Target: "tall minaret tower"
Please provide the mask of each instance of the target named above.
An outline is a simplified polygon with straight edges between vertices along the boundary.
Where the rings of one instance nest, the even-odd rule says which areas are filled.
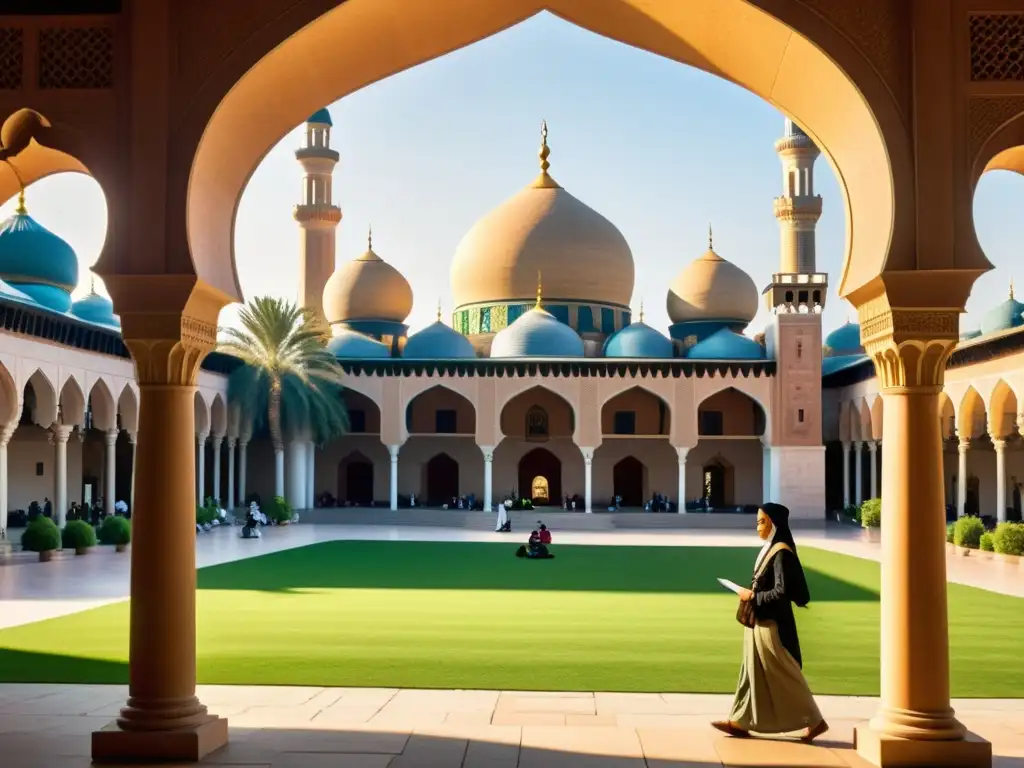
[[[824,308],[827,291],[827,275],[817,272],[816,263],[815,228],[822,211],[822,198],[814,193],[813,165],[820,152],[812,140],[792,120],[786,119],[784,136],[776,141],[775,148],[781,160],[783,173],[783,194],[774,199],[774,213],[780,225],[780,266],[770,285],[763,291],[768,307],[775,308],[781,305],[805,306],[812,311],[816,305]]]
[[[342,217],[341,209],[332,203],[332,175],[340,156],[338,152],[330,148],[331,117],[326,108],[318,111],[307,120],[304,146],[295,151],[295,156],[304,169],[302,202],[294,207],[293,215],[301,228],[300,251],[300,273],[298,301],[300,306],[313,310],[326,329],[322,300],[324,288],[335,268],[335,251],[336,231]]]

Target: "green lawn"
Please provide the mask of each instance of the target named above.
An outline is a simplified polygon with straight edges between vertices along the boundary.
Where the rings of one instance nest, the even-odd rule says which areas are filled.
[[[207,683],[565,690],[732,692],[738,671],[743,630],[734,619],[735,599],[714,581],[717,575],[743,583],[748,580],[755,549],[717,548],[556,546],[554,561],[528,561],[512,557],[516,541],[501,544],[390,542],[331,542],[204,569],[199,574],[198,620],[199,682]],[[797,611],[808,679],[817,694],[878,694],[879,570],[875,563],[804,547],[801,551],[813,598],[810,609]],[[128,603],[0,631],[0,682],[125,682],[127,678]],[[955,696],[1024,697],[1024,601],[956,585],[949,586],[953,688]]]

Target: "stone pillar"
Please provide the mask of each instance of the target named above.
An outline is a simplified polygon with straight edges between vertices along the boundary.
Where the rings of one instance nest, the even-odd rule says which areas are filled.
[[[197,456],[196,481],[197,496],[199,505],[203,504],[205,500],[205,450],[208,433],[198,433],[197,438],[198,449]]]
[[[74,428],[69,426],[55,424],[51,431],[51,439],[55,449],[54,509],[55,523],[62,528],[65,524],[68,510],[67,487],[67,442]]]
[[[306,441],[297,439],[293,439],[287,446],[288,453],[287,466],[286,498],[289,505],[295,510],[303,508],[305,502],[307,482],[306,459]]]
[[[181,312],[147,315],[145,322],[122,313],[125,342],[133,356],[140,386],[137,459],[137,505],[132,518],[129,643],[129,696],[116,721],[92,735],[92,758],[98,762],[148,762],[155,758],[164,762],[195,762],[228,742],[227,721],[210,714],[196,696],[196,578],[194,508],[197,489],[202,489],[196,479],[194,402],[200,362],[216,344],[216,310],[220,305],[211,298],[198,305],[212,304],[211,318],[182,317]],[[139,338],[131,334],[157,329],[176,336],[171,339]],[[152,290],[151,301],[170,292]],[[160,278],[137,278],[145,286]],[[127,300],[131,293],[122,285],[122,297]]]
[[[580,449],[583,455],[585,466],[585,513],[592,513],[592,467],[595,449],[588,447],[581,447]]]
[[[483,454],[484,464],[484,490],[483,507],[485,512],[493,512],[493,458],[494,446],[479,446]]]
[[[130,432],[129,437],[132,447],[132,470],[130,490],[129,509],[130,513],[134,515],[135,509],[135,497],[136,477],[137,455],[137,433]]]
[[[274,451],[275,473],[275,480],[274,493],[275,497],[285,498],[285,462],[284,449]]]
[[[868,449],[868,453],[870,464],[870,498],[874,499],[878,497],[878,471],[877,450],[879,445],[879,441],[870,441],[867,443]]]
[[[0,541],[6,540],[7,536],[9,482],[8,477],[8,445],[17,427],[17,423],[0,428]]]
[[[842,442],[843,464],[843,502],[844,510],[850,506],[850,444],[847,440]]]
[[[853,446],[853,451],[855,475],[855,483],[854,494],[855,504],[859,507],[864,500],[863,497],[863,447],[864,443],[860,441],[854,441]]]
[[[942,432],[937,416],[946,363],[959,335],[959,310],[893,310],[884,294],[859,308],[864,348],[875,363],[885,412],[885,445],[881,483],[882,529],[880,641],[881,702],[877,715],[866,725],[856,727],[855,744],[861,757],[878,766],[990,766],[992,746],[975,737],[965,738],[965,728],[955,719],[950,698]]]
[[[231,511],[236,508],[235,489],[235,450],[237,438],[233,437],[227,437],[228,457],[227,484],[227,510]]]
[[[992,443],[995,451],[996,459],[996,518],[998,522],[1006,522],[1006,478],[1005,455],[1006,440],[1001,438],[992,438]]]
[[[768,443],[763,443],[762,456],[762,499],[766,501],[774,501],[774,492],[772,486],[772,478],[771,447]]]
[[[388,448],[390,456],[390,491],[389,495],[391,512],[398,510],[398,458],[400,449],[400,445],[389,445]]]
[[[686,463],[689,447],[677,447],[676,448],[678,460],[678,484],[677,493],[678,499],[677,512],[680,514],[686,514]]]
[[[970,444],[970,438],[961,437],[958,444],[958,465],[957,488],[957,513],[959,518],[966,514],[967,482],[968,478],[967,473],[967,456]]]
[[[116,443],[118,435],[117,429],[104,431],[105,453],[106,466],[105,466],[104,511],[106,515],[114,515],[114,509],[116,490]]]
[[[239,443],[238,487],[238,506],[244,506],[246,498],[247,462],[247,451],[248,439],[240,438]]]
[[[315,506],[315,473],[316,445],[312,440],[307,443],[307,458],[306,465],[307,473],[306,498],[305,509],[313,509]]]
[[[213,474],[213,496],[219,509],[223,504],[223,499],[221,495],[221,467],[220,452],[223,436],[214,436],[211,441],[212,446]]]

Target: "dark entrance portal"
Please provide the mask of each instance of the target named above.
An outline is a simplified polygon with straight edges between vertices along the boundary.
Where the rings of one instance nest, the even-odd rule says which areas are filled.
[[[345,459],[339,464],[337,481],[338,489],[338,504],[350,502],[360,506],[370,506],[374,499],[374,471],[373,464],[361,454],[355,453]]]
[[[525,454],[519,462],[518,481],[518,494],[522,497],[531,498],[534,504],[541,506],[552,504],[559,505],[562,498],[561,475],[561,463],[557,456],[543,448],[537,448]],[[543,478],[547,484],[547,499],[540,495],[534,496],[534,488],[538,488],[537,493],[541,493],[544,483],[534,481],[538,478]]]
[[[426,466],[426,501],[429,506],[439,506],[446,503],[451,504],[453,499],[459,495],[459,467],[458,462],[446,454],[442,453],[430,459]]]
[[[712,509],[724,508],[726,502],[725,497],[725,484],[726,486],[725,468],[720,464],[715,463],[704,467],[703,480],[704,478],[704,495],[708,507]]]
[[[620,505],[624,507],[642,507],[644,502],[643,493],[643,484],[644,464],[634,457],[630,456],[624,458],[615,465],[613,471],[613,481],[614,495],[621,498]]]

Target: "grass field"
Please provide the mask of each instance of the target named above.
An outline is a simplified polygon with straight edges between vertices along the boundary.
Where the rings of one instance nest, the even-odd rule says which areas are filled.
[[[746,583],[756,550],[735,548],[557,546],[554,561],[530,561],[514,558],[512,543],[329,542],[204,569],[199,572],[198,621],[198,679],[204,683],[553,690],[732,692],[738,672],[743,631],[734,619],[735,599],[715,582],[717,575]],[[810,608],[797,613],[809,683],[820,694],[877,694],[879,678],[879,569],[875,563],[804,547],[801,551],[813,598]],[[0,682],[124,683],[127,679],[128,603],[0,631]],[[1021,697],[1024,693],[1024,600],[951,584],[949,588],[953,694],[965,697]]]

